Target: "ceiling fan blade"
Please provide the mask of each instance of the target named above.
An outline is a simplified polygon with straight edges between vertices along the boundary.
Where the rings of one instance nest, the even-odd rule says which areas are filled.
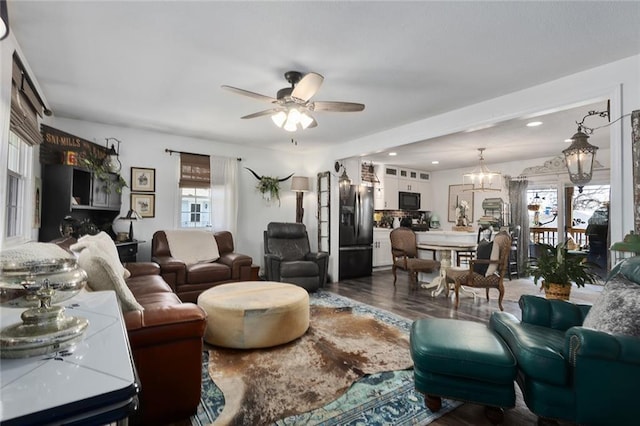
[[[232,92],[238,94],[253,98],[258,100],[270,103],[276,103],[277,101],[276,99],[268,96],[263,95],[253,92],[226,85],[220,86],[224,89]]]
[[[312,72],[310,72],[303,77],[297,84],[290,95],[293,97],[304,101],[308,101],[318,90],[322,84],[324,79],[322,75]]]
[[[364,104],[348,102],[319,101],[315,101],[317,102],[313,102],[313,111],[322,111],[345,112],[355,112],[364,110],[365,106]]]
[[[267,115],[271,115],[276,113],[281,110],[279,109],[268,109],[270,110],[265,110],[251,114],[241,117],[241,119],[250,119],[260,117]]]

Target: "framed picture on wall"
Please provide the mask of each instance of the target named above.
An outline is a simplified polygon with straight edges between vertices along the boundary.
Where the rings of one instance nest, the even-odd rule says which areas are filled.
[[[130,193],[130,201],[131,209],[135,210],[142,218],[151,218],[155,217],[155,194],[150,194]]]
[[[131,192],[155,192],[155,169],[151,168],[145,168],[131,167]]]
[[[473,192],[469,190],[473,188],[471,184],[466,185],[459,184],[461,185],[449,185],[448,208],[448,222],[457,222],[456,208],[462,200],[466,201],[469,207],[466,216],[471,224],[473,221],[473,214],[474,210],[473,201]]]

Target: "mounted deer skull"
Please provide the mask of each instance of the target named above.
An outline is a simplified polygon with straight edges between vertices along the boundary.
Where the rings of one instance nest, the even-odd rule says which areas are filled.
[[[280,183],[285,181],[291,178],[294,173],[284,178],[271,177],[267,176],[261,176],[251,169],[247,167],[244,167],[248,170],[254,175],[259,182],[256,188],[262,194],[264,199],[268,202],[270,202],[272,198],[277,198],[280,207],[280,201],[279,194],[280,186],[279,188]]]

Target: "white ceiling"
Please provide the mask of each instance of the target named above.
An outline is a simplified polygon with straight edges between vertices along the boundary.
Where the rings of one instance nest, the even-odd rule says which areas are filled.
[[[291,136],[298,140],[295,149],[304,150],[349,141],[640,53],[640,2],[532,2],[396,2],[326,1],[310,2],[182,1],[9,1],[10,25],[55,116],[152,130],[219,141],[279,149],[292,149]],[[342,113],[316,112],[319,127],[292,134],[275,127],[267,116],[245,121],[239,117],[265,109],[266,104],[222,90],[224,84],[271,96],[287,85],[282,73],[289,70],[320,72],[326,79],[314,99],[365,103],[364,112]],[[429,141],[429,153],[463,159],[456,152],[484,146],[488,137],[492,148],[485,153],[490,162],[522,159],[522,144],[535,144],[541,156],[558,154],[558,141],[575,133],[575,122],[594,105],[586,105],[555,118],[545,117],[545,125],[531,130],[517,120],[479,132],[455,135],[455,139]],[[420,143],[402,150],[393,163],[411,166],[411,160],[425,162],[440,158],[419,157]],[[464,159],[475,163],[478,154],[472,153]],[[594,106],[602,110],[604,101]]]

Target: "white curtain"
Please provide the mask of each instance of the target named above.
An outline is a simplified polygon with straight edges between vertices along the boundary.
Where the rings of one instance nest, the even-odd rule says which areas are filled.
[[[211,219],[212,226],[214,231],[228,231],[237,236],[237,223],[238,201],[237,190],[238,174],[238,160],[235,158],[211,156],[211,196],[212,200]]]

